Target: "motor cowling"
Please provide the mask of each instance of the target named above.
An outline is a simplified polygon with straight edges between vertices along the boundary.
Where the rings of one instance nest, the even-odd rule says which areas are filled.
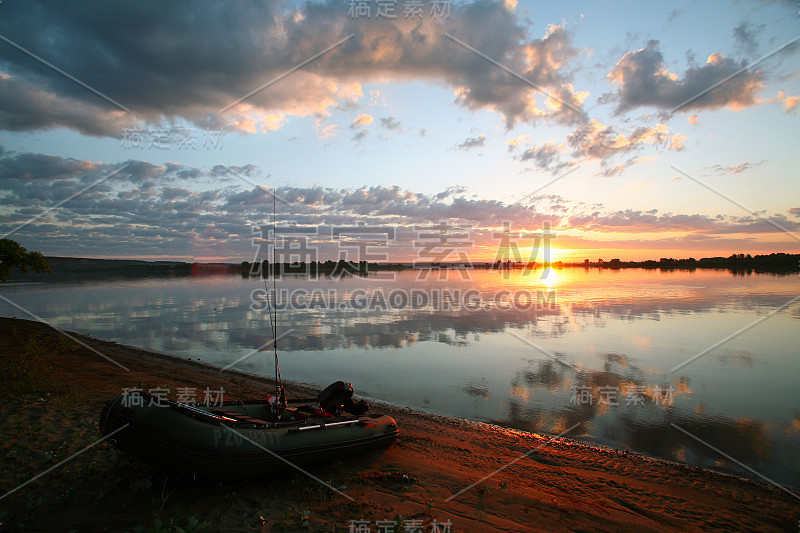
[[[370,405],[363,400],[355,403],[352,398],[354,391],[352,384],[342,381],[338,381],[333,383],[320,392],[318,396],[318,400],[321,408],[328,413],[336,415],[340,414],[343,410],[356,416],[366,413]]]

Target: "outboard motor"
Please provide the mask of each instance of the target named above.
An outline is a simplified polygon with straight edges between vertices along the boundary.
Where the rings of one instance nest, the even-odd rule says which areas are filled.
[[[334,415],[340,415],[342,410],[354,415],[358,416],[367,412],[370,405],[363,400],[355,403],[352,399],[354,391],[352,384],[342,381],[338,381],[333,383],[320,392],[317,398],[322,409],[327,412]]]

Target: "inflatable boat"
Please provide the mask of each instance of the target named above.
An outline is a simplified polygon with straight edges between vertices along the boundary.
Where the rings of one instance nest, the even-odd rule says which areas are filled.
[[[336,382],[324,390],[317,398],[301,400],[282,400],[280,409],[276,409],[275,399],[225,402],[217,406],[193,406],[139,392],[122,395],[108,402],[102,412],[99,421],[100,432],[110,444],[119,449],[167,471],[198,478],[228,479],[266,476],[289,469],[325,462],[391,445],[399,433],[395,420],[388,415],[367,414],[368,406],[363,401],[356,403],[351,400],[352,386],[343,382]]]

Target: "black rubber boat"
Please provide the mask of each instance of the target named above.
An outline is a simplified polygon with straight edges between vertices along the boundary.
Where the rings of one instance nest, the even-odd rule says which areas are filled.
[[[261,401],[226,402],[219,406],[191,406],[137,392],[120,396],[108,402],[101,414],[99,425],[100,432],[113,446],[167,471],[194,477],[224,479],[267,476],[291,468],[326,462],[390,445],[399,434],[395,420],[389,416],[365,413],[368,407],[364,402],[352,403],[352,385],[336,381],[315,399],[286,401],[280,410],[275,409],[275,402]]]

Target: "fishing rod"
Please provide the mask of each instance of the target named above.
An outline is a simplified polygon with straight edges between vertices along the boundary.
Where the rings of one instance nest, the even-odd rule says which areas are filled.
[[[273,251],[272,273],[273,285],[273,294],[274,304],[269,308],[271,326],[273,337],[274,358],[276,391],[276,414],[280,415],[280,411],[286,408],[286,403],[285,392],[280,371],[277,341],[277,299],[276,276],[276,239],[277,235],[276,224],[276,199],[275,190],[273,187]],[[266,291],[266,280],[264,280],[265,284]]]

